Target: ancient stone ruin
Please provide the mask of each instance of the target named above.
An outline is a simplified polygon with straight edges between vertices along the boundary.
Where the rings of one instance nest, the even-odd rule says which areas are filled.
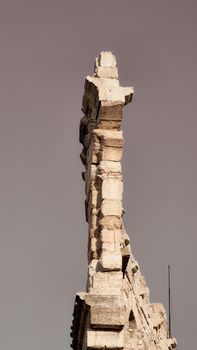
[[[124,228],[123,221],[124,211],[122,205],[123,185],[121,167],[121,162],[123,147],[123,136],[121,126],[123,107],[132,101],[134,91],[132,87],[120,87],[116,59],[111,52],[101,52],[100,56],[96,59],[94,72],[93,76],[86,76],[82,107],[84,115],[80,123],[80,143],[84,146],[80,157],[85,169],[82,175],[85,185],[86,200],[85,205],[86,220],[88,224],[88,275],[86,292],[77,294],[74,307],[73,320],[71,331],[72,342],[71,347],[75,350],[113,349],[136,350],[168,350],[176,347],[176,340],[170,337],[167,324],[166,313],[162,304],[157,303],[151,304],[149,298],[149,291],[144,278],[140,271],[138,263],[132,255],[129,238]]]

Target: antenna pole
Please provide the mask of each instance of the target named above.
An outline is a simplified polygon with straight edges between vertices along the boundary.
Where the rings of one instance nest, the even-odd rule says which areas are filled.
[[[169,313],[168,311],[169,319],[169,338],[171,338],[171,276],[170,265],[168,265],[168,301]]]

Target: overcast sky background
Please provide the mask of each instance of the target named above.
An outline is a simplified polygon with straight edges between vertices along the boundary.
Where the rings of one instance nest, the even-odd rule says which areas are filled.
[[[76,291],[85,291],[87,264],[86,256],[87,244],[87,228],[84,215],[84,185],[80,174],[83,169],[79,157],[81,146],[78,142],[78,127],[82,114],[80,110],[85,76],[93,72],[94,58],[103,50],[111,50],[117,57],[121,85],[135,87],[134,102],[125,108],[123,127],[125,141],[123,162],[125,222],[127,231],[131,238],[133,252],[140,265],[151,292],[151,300],[167,304],[167,264],[171,264],[172,269],[173,309],[173,335],[178,339],[178,350],[196,349],[197,283],[196,279],[197,219],[197,115],[197,0],[130,0],[118,1],[70,0],[0,0],[0,225],[0,349],[5,350],[58,350],[69,349],[70,343],[69,334]]]

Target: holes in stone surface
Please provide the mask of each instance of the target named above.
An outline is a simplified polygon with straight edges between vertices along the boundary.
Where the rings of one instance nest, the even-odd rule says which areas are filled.
[[[129,255],[123,255],[122,258],[122,265],[123,279],[125,275],[125,274],[129,259]]]
[[[134,321],[135,319],[134,314],[132,309],[130,312],[129,319],[129,321]]]
[[[136,323],[134,314],[132,310],[130,311],[129,320],[129,331],[132,332],[136,330]]]

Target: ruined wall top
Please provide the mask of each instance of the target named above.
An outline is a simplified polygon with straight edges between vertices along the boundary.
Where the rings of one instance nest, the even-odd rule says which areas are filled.
[[[104,123],[99,124],[99,122],[103,120],[120,121],[123,106],[132,101],[133,92],[134,92],[132,87],[121,87],[119,83],[118,76],[118,70],[116,66],[116,59],[114,55],[110,52],[101,52],[99,58],[96,58],[94,72],[93,76],[87,76],[85,82],[85,88],[82,105],[82,110],[89,119],[97,121],[98,127],[105,128],[112,128],[120,127],[120,124],[108,125]],[[120,107],[119,115],[106,115],[105,107],[115,105],[119,105]]]
[[[86,292],[77,294],[74,309],[74,316],[71,335],[73,339],[72,346],[74,350],[101,350],[105,349],[114,350],[170,350],[176,346],[176,340],[170,336],[168,330],[167,319],[164,307],[160,303],[150,304],[149,291],[138,264],[131,251],[130,240],[124,228],[123,221],[124,210],[122,205],[123,187],[121,164],[123,149],[123,134],[121,129],[122,112],[125,105],[132,101],[133,93],[133,87],[121,87],[119,83],[115,56],[110,52],[102,52],[95,62],[94,75],[86,76],[82,106],[83,116],[80,123],[80,141],[84,147],[80,156],[86,170],[81,173],[85,184],[85,214],[88,225],[88,274]]]

